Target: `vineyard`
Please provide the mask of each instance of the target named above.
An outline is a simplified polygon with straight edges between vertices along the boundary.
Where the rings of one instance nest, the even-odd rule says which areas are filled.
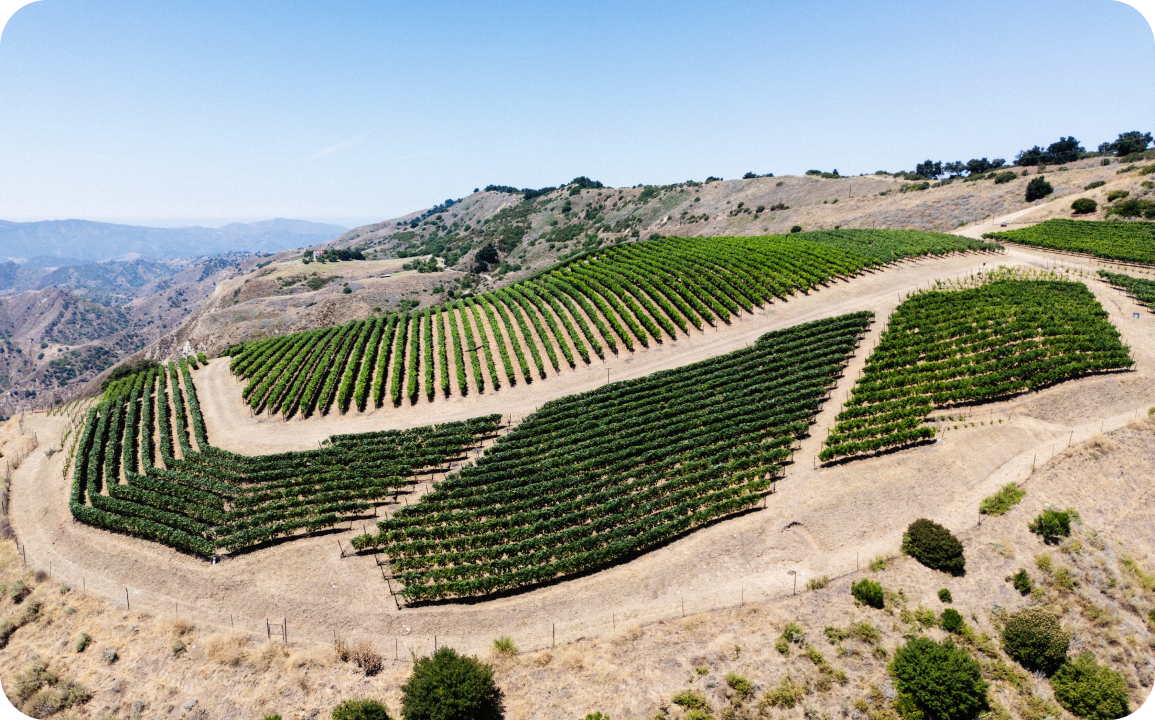
[[[844,230],[781,236],[694,239],[672,238],[621,245],[568,261],[542,274],[487,293],[438,306],[358,320],[345,325],[249,342],[229,349],[231,371],[246,382],[241,395],[254,411],[291,417],[359,410],[486,391],[540,380],[600,357],[661,343],[735,317],[767,303],[906,258],[1000,248],[994,244],[945,234],[889,230]]]
[[[312,532],[330,527],[349,515],[362,514],[411,481],[407,478],[422,468],[439,467],[497,430],[499,416],[409,430],[333,436],[319,449],[256,457],[239,456],[209,445],[188,361],[175,363],[112,382],[100,400],[89,408],[76,451],[69,508],[75,518],[90,525],[155,541],[188,553],[210,558],[220,550],[240,552],[302,530]]]
[[[1093,373],[1130,367],[1133,363],[1107,315],[1084,284],[1061,280],[1025,280],[997,271],[991,280],[977,287],[948,291],[932,290],[916,294],[898,306],[829,436],[819,457],[823,461],[870,453],[932,439],[936,430],[923,424],[933,408],[988,402]]]
[[[1098,275],[1111,285],[1124,290],[1136,300],[1155,312],[1155,281],[1137,278],[1128,275],[1099,270]]]
[[[490,448],[482,458],[440,482],[430,494],[377,524],[378,532],[353,538],[356,549],[383,548],[408,601],[481,595],[528,586],[607,565],[675,537],[695,527],[758,504],[791,459],[794,444],[808,429],[872,319],[871,313],[857,313],[768,333],[749,348],[699,363],[551,401]]]
[[[1059,218],[1049,220],[1032,226],[1014,230],[986,233],[982,237],[1063,251],[1089,254],[1100,258],[1134,263],[1155,264],[1155,222],[1103,221],[1079,221]]]

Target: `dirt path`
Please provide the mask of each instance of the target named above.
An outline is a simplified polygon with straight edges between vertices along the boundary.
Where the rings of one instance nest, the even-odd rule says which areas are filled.
[[[1155,403],[1155,340],[1149,313],[1132,320],[1137,305],[1123,294],[1092,278],[1094,264],[1063,256],[1062,261],[1087,273],[1085,280],[1108,311],[1137,362],[1135,372],[1090,377],[966,412],[976,427],[947,431],[937,443],[872,459],[823,468],[813,462],[828,427],[890,313],[907,291],[996,264],[1053,265],[1049,254],[1013,248],[1004,256],[972,255],[905,263],[772,306],[696,335],[613,358],[542,383],[363,414],[285,421],[249,417],[239,400],[241,386],[228,375],[227,361],[217,359],[195,375],[208,430],[215,444],[249,454],[305,448],[332,434],[418,425],[499,412],[519,418],[550,398],[599,387],[608,370],[613,379],[630,378],[712,357],[746,345],[770,330],[857,310],[874,310],[878,319],[818,419],[817,427],[762,508],[699,530],[621,565],[519,594],[484,601],[397,609],[374,556],[342,556],[338,548],[373,522],[372,516],[352,522],[337,532],[288,542],[212,565],[159,546],[72,523],[67,508],[69,482],[60,475],[64,457],[35,454],[13,474],[12,520],[32,567],[51,567],[59,578],[122,603],[127,587],[133,606],[166,611],[176,604],[199,624],[237,627],[264,634],[266,618],[287,617],[293,637],[326,641],[337,630],[349,637],[373,637],[378,644],[429,652],[434,641],[477,652],[499,635],[510,635],[524,648],[548,646],[555,631],[557,642],[610,632],[614,623],[672,617],[684,606],[688,612],[780,595],[815,575],[841,576],[879,553],[894,553],[907,523],[928,516],[959,532],[978,524],[977,501],[1002,483],[1026,478],[1032,463],[1100,431],[1120,426]],[[50,442],[63,432],[63,419],[36,417],[36,430]]]

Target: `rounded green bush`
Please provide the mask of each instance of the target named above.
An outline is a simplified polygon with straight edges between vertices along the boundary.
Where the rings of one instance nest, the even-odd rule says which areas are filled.
[[[1070,513],[1063,511],[1047,510],[1028,523],[1028,527],[1031,532],[1041,536],[1046,544],[1053,544],[1058,543],[1060,538],[1070,536]]]
[[[902,543],[902,551],[914,558],[926,567],[958,576],[965,575],[965,561],[962,544],[943,526],[924,518],[913,522],[904,535]]]
[[[334,708],[331,716],[332,720],[390,720],[386,708],[380,701],[372,699],[351,699],[342,702]]]
[[[915,637],[895,651],[895,657],[888,667],[899,695],[899,706],[908,710],[917,710],[925,720],[968,720],[987,708],[987,683],[982,679],[980,666],[964,649],[957,647],[949,640],[940,644],[923,637]],[[911,717],[911,712],[904,712],[904,717]]]
[[[1095,200],[1088,198],[1081,198],[1072,202],[1071,207],[1075,214],[1087,214],[1096,212],[1097,208],[1097,203]]]
[[[1121,674],[1107,667],[1098,665],[1092,654],[1085,651],[1072,661],[1065,662],[1055,673],[1051,680],[1055,696],[1061,705],[1073,714],[1091,720],[1113,720],[1129,715],[1127,683]]]
[[[951,592],[949,589],[943,588],[938,591],[938,596],[941,602],[947,604],[951,604],[953,600]]]
[[[1026,201],[1030,202],[1047,196],[1053,193],[1053,188],[1049,182],[1042,176],[1037,176],[1028,183],[1025,197]]]
[[[450,648],[441,648],[431,657],[423,657],[416,661],[412,675],[402,687],[402,719],[407,720],[498,720],[504,716],[503,692],[495,685],[493,669],[475,658],[462,656]]]
[[[1029,595],[1033,587],[1033,582],[1029,574],[1024,568],[1020,568],[1016,573],[1007,579],[1013,584],[1013,587],[1023,595]]]
[[[879,583],[864,578],[851,586],[852,594],[859,602],[878,609],[882,609],[884,605],[884,600],[882,588]]]
[[[791,228],[790,232],[793,233],[797,233],[802,232],[802,227],[798,225],[796,225]]]
[[[1005,652],[1024,667],[1033,671],[1039,670],[1049,675],[1056,670],[1064,663],[1070,640],[1070,636],[1061,627],[1057,618],[1040,608],[1031,607],[1009,616],[1002,632],[1002,645]]]
[[[948,608],[943,611],[941,615],[941,623],[944,630],[953,633],[960,633],[965,626],[965,622],[961,614],[956,610],[952,608]]]

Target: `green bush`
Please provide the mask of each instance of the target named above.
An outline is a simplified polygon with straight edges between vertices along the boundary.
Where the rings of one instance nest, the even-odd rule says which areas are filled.
[[[796,225],[791,228],[790,232],[793,233],[797,233],[802,232],[802,227],[798,225]]]
[[[1128,691],[1125,679],[1121,674],[1107,667],[1100,666],[1089,652],[1084,652],[1072,661],[1065,662],[1055,673],[1051,680],[1055,696],[1061,705],[1073,714],[1091,720],[1112,720],[1129,715]]]
[[[1013,585],[1015,589],[1023,595],[1028,595],[1033,588],[1033,582],[1027,571],[1022,567],[1015,574],[1007,578]]]
[[[387,709],[383,703],[373,699],[352,699],[344,701],[335,707],[331,716],[332,720],[389,720]]]
[[[878,609],[882,609],[884,605],[883,592],[880,584],[863,577],[863,579],[851,585],[852,595],[861,603]]]
[[[1015,171],[1004,171],[995,176],[994,183],[997,184],[1004,184],[1014,180],[1017,177]]]
[[[1044,176],[1037,176],[1028,183],[1025,196],[1026,201],[1030,202],[1047,196],[1053,193],[1053,188],[1050,183],[1046,181]]]
[[[1084,190],[1091,190],[1100,187],[1104,186],[1106,183],[1100,180],[1101,181],[1094,181],[1085,186]]]
[[[949,604],[953,602],[952,595],[949,589],[943,588],[938,591],[938,596],[941,602]]]
[[[1130,195],[1129,191],[1123,190],[1114,190],[1108,192],[1106,197],[1109,202],[1113,202],[1127,197]]]
[[[91,645],[92,639],[90,635],[84,632],[82,632],[78,637],[75,646],[76,653],[82,653]]]
[[[1095,200],[1088,198],[1081,198],[1072,202],[1071,207],[1075,214],[1087,214],[1096,212],[1098,205]]]
[[[1013,483],[1006,483],[996,493],[983,499],[980,503],[979,513],[998,516],[1004,514],[1012,507],[1020,502],[1025,496],[1026,492]]]
[[[948,608],[943,611],[941,615],[941,624],[944,630],[953,633],[960,633],[965,626],[965,622],[961,614],[956,610],[952,608]]]
[[[1002,645],[1005,652],[1029,671],[1040,671],[1049,674],[1058,669],[1066,659],[1070,636],[1061,627],[1057,618],[1040,608],[1030,607],[1011,615],[1007,620],[1002,632]]]
[[[688,690],[684,690],[675,695],[671,698],[671,702],[689,710],[705,708],[707,705],[706,697],[701,693]]]
[[[402,687],[402,717],[406,720],[496,720],[503,717],[504,708],[502,691],[496,686],[492,668],[474,658],[458,655],[452,648],[441,648],[431,657],[423,657],[416,661],[412,675]]]
[[[940,644],[923,637],[916,637],[897,649],[888,669],[895,681],[899,706],[908,711],[903,716],[910,718],[914,710],[927,720],[962,720],[973,718],[987,707],[987,683],[982,679],[980,665],[963,649],[957,647],[949,640]]]
[[[965,561],[962,544],[944,527],[928,519],[918,519],[909,526],[902,540],[902,551],[913,557],[926,567],[958,576],[965,575]]]
[[[732,672],[726,676],[726,682],[741,698],[746,699],[752,696],[754,692],[754,686],[745,676],[739,675]]]
[[[1030,531],[1035,534],[1040,535],[1046,544],[1056,544],[1060,538],[1070,536],[1070,513],[1065,511],[1046,510],[1028,524]]]

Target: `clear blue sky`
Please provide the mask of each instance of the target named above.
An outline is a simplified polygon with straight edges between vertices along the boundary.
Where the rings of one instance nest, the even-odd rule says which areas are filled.
[[[0,40],[0,218],[10,220],[79,218],[155,224],[215,224],[280,216],[352,225],[394,217],[491,183],[539,187],[586,175],[614,186],[738,176],[747,171],[796,174],[812,168],[850,173],[911,169],[921,159],[1012,158],[1018,150],[1073,134],[1089,149],[1125,130],[1155,131],[1155,39],[1139,12],[1113,0],[750,2],[371,2],[155,2],[42,0],[16,12]]]

